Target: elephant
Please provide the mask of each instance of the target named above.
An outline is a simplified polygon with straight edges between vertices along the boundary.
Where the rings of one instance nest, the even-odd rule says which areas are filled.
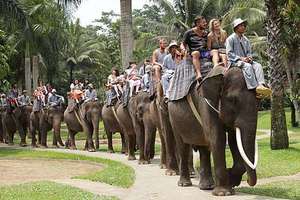
[[[32,111],[33,108],[32,105],[26,105],[21,107],[20,106],[22,114],[21,119],[22,126],[24,131],[25,137],[27,134],[28,138],[31,138],[30,123],[30,115]]]
[[[95,140],[96,148],[99,149],[99,124],[101,113],[102,105],[97,101],[90,101],[82,103],[81,105],[71,104],[70,103],[64,113],[64,119],[68,129],[68,139],[66,142],[66,147],[72,149],[76,149],[75,141],[75,137],[76,133],[83,131],[86,135],[85,151],[86,149],[90,152],[95,152],[95,146],[93,140],[93,135],[95,136]]]
[[[136,135],[134,130],[132,120],[129,111],[129,106],[124,107],[122,104],[119,104],[118,108],[117,106],[116,114],[119,124],[126,139],[127,148],[128,154],[128,160],[136,160],[135,154],[136,144]]]
[[[133,124],[134,130],[136,134],[136,138],[140,154],[139,155],[139,164],[150,164],[150,159],[154,158],[155,150],[155,144],[156,130],[161,127],[158,126],[159,120],[155,112],[156,107],[155,102],[151,102],[150,95],[146,92],[140,92],[135,96],[131,97],[129,101],[129,111]]]
[[[26,138],[25,131],[28,127],[23,127],[25,118],[20,107],[16,106],[13,107],[9,105],[3,112],[2,110],[1,121],[2,130],[3,132],[3,136],[4,142],[8,143],[9,145],[13,145],[14,134],[17,130],[19,132],[20,138],[21,140],[19,145],[23,147],[26,146]]]
[[[256,175],[257,153],[257,145],[255,140],[257,120],[257,107],[258,103],[254,89],[248,91],[241,69],[232,66],[224,75],[219,75],[205,79],[199,86],[194,85],[190,88],[188,96],[178,100],[168,102],[168,108],[171,125],[173,129],[180,158],[180,178],[178,182],[178,186],[189,186],[193,183],[191,183],[188,171],[188,161],[189,145],[191,145],[200,152],[200,181],[199,185],[200,189],[213,189],[213,195],[221,196],[234,194],[233,186],[239,186],[243,174],[247,172],[249,186],[255,186],[257,179]],[[226,139],[226,130],[228,133],[228,142],[233,159],[233,164],[232,168],[226,168],[226,159],[225,155]],[[210,156],[211,151],[214,163],[215,179],[215,184],[212,178]]]
[[[105,104],[102,108],[102,118],[105,130],[107,135],[108,143],[108,152],[113,153],[114,153],[114,151],[112,141],[112,137],[113,133],[119,132],[121,136],[122,144],[122,148],[121,152],[123,153],[127,153],[126,142],[125,137],[123,131],[120,126],[116,114],[116,110],[120,104],[119,102],[112,106],[107,106],[107,104]]]
[[[53,130],[53,141],[52,145],[58,148],[58,142],[60,146],[64,146],[64,144],[61,138],[60,130],[61,128],[61,124],[64,118],[63,114],[65,109],[65,107],[62,103],[61,105],[53,107],[47,107],[37,112],[31,112],[30,117],[30,128],[32,139],[32,145],[33,147],[37,147],[36,141],[36,131],[38,131],[38,142],[42,147],[47,148],[47,134],[52,128]]]

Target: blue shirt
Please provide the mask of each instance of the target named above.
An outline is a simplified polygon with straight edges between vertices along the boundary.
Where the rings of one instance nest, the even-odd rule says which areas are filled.
[[[230,62],[235,63],[239,61],[241,57],[252,57],[251,46],[250,42],[247,37],[244,36],[244,34],[241,38],[235,33],[233,33],[227,38],[226,43],[226,52],[228,56]],[[244,48],[244,50],[242,49]],[[242,47],[243,45],[243,48]]]

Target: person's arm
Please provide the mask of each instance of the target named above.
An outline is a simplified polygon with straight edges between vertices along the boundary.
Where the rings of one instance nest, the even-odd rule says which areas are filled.
[[[212,46],[212,35],[213,34],[209,33],[207,39],[207,46],[208,50],[211,50]]]
[[[157,54],[157,50],[158,52],[157,48],[153,53],[152,58],[152,63],[153,65],[157,65],[161,66],[161,64],[157,62],[158,57]]]

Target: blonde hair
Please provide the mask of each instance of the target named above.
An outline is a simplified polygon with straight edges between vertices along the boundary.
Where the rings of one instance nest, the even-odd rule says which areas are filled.
[[[219,23],[220,21],[220,20],[215,18],[213,19],[211,19],[209,23],[209,31],[215,35],[214,32],[215,32],[214,27],[214,22],[218,21]],[[220,29],[220,36],[221,36],[220,40],[223,42],[225,42],[227,33],[226,32],[226,31],[221,28]]]

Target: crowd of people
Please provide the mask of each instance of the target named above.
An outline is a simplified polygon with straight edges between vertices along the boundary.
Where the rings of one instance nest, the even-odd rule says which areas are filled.
[[[226,69],[235,66],[242,69],[248,90],[256,89],[257,98],[262,98],[269,97],[272,91],[267,86],[265,82],[262,66],[254,60],[249,39],[244,35],[247,25],[247,21],[239,18],[233,21],[233,33],[228,37],[226,31],[222,29],[220,20],[216,19],[212,19],[209,23],[209,31],[207,31],[207,20],[202,16],[197,16],[194,21],[194,27],[184,33],[183,40],[179,45],[176,41],[171,41],[168,46],[165,39],[159,39],[159,48],[154,50],[152,56],[152,60],[146,59],[143,64],[138,70],[137,66],[135,62],[130,62],[128,68],[120,75],[117,69],[113,68],[106,85],[108,87],[107,98],[108,105],[111,105],[111,99],[115,97],[119,99],[126,89],[126,83],[128,83],[129,91],[129,97],[141,90],[145,91],[149,91],[150,79],[155,82],[161,81],[165,98],[168,99],[168,93],[171,81],[174,75],[176,67],[178,67],[183,60],[190,58],[194,67],[196,80],[201,81],[203,78],[201,72],[201,63],[207,61],[212,62],[214,66],[222,66]],[[149,77],[152,71],[153,76]]]

